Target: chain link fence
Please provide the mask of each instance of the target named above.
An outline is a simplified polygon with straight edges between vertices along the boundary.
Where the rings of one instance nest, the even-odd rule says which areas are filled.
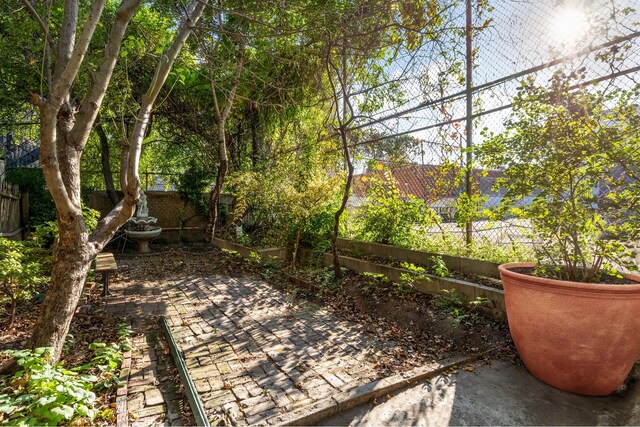
[[[423,200],[439,215],[442,222],[424,231],[428,239],[446,237],[463,250],[468,244],[513,247],[531,245],[531,224],[514,217],[493,221],[482,215],[459,224],[458,203],[461,195],[475,193],[481,196],[481,211],[498,206],[505,195],[504,190],[494,188],[494,181],[503,174],[498,170],[489,170],[475,160],[469,147],[482,144],[486,133],[500,133],[511,112],[512,103],[523,80],[530,79],[538,85],[544,85],[557,70],[584,70],[585,87],[614,88],[633,88],[640,77],[640,12],[632,0],[491,0],[489,9],[479,10],[476,1],[466,0],[450,15],[451,25],[462,29],[452,39],[433,46],[428,44],[417,52],[402,51],[388,74],[404,93],[401,101],[388,103],[378,112],[361,119],[352,126],[355,141],[353,148],[357,163],[353,194],[350,200],[351,209],[356,209],[366,202],[369,178],[384,175],[396,185],[402,196],[411,195]]]

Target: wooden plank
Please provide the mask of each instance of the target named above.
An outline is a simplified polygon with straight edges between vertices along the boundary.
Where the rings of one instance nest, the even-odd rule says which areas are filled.
[[[118,267],[114,257],[112,253],[101,253],[96,256],[95,265],[96,265],[95,270],[96,272],[113,271],[117,271]]]

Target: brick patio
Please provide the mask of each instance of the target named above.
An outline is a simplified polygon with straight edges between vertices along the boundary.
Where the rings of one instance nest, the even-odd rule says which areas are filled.
[[[219,275],[204,277],[185,275],[169,279],[141,281],[126,280],[126,269],[112,287],[115,295],[107,302],[107,311],[130,316],[135,330],[153,324],[159,315],[166,316],[185,357],[188,367],[211,421],[221,421],[240,425],[260,423],[270,417],[306,406],[337,393],[353,389],[378,377],[375,367],[375,355],[385,344],[362,330],[361,326],[341,319],[320,307],[305,301],[298,301],[256,277],[235,278]],[[131,419],[137,426],[162,423],[181,424],[176,414],[177,390],[162,390],[155,348],[163,347],[148,339],[139,343],[134,357],[130,382],[129,402]],[[128,264],[130,258],[118,262]]]

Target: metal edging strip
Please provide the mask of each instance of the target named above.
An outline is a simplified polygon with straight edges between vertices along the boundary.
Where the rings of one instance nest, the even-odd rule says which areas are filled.
[[[179,374],[184,386],[186,395],[192,411],[197,426],[210,427],[210,425],[202,402],[198,394],[196,387],[191,378],[182,353],[177,344],[165,316],[161,316],[159,322],[164,331],[170,350],[176,364]]]

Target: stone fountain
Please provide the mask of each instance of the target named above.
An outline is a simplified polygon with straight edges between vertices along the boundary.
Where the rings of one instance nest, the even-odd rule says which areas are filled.
[[[139,253],[150,253],[149,242],[160,235],[162,228],[152,225],[157,222],[157,218],[149,216],[146,196],[143,191],[140,191],[140,197],[136,207],[136,214],[130,221],[130,227],[125,232],[128,238],[138,243],[138,249]]]

